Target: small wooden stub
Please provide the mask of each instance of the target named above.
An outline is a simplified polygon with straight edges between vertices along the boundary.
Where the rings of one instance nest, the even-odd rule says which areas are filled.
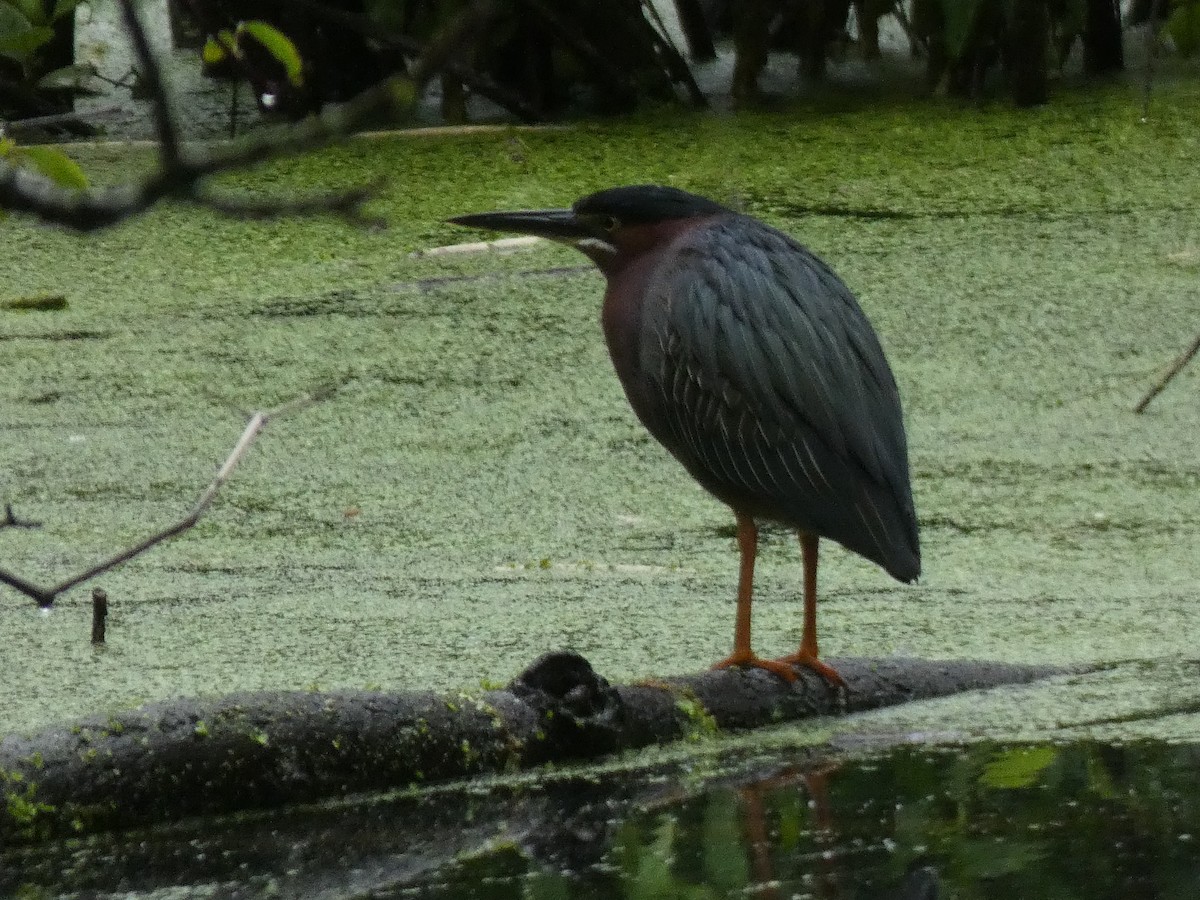
[[[91,640],[93,644],[104,644],[106,636],[106,619],[108,611],[108,600],[106,592],[99,588],[94,588],[92,592],[92,629]]]

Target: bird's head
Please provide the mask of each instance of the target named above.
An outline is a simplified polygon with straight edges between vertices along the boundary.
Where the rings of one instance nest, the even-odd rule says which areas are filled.
[[[455,217],[448,221],[464,226],[534,235],[569,245],[582,252],[606,272],[622,254],[652,246],[659,237],[659,226],[686,224],[690,220],[731,213],[728,209],[708,199],[675,188],[652,185],[613,187],[579,199],[570,209],[529,210],[472,214]]]

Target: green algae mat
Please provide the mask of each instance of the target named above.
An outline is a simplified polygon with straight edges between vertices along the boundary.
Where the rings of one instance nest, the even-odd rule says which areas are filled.
[[[388,179],[376,209],[390,228],[361,232],[329,220],[239,224],[177,206],[85,239],[11,218],[0,224],[0,498],[42,528],[0,530],[1,564],[35,581],[50,582],[179,517],[190,507],[242,430],[245,414],[331,382],[348,382],[335,398],[272,425],[197,529],[99,580],[111,599],[107,646],[90,646],[87,589],[68,594],[48,616],[12,592],[0,604],[0,734],[175,696],[303,687],[468,690],[509,679],[544,650],[574,648],[612,680],[697,671],[729,651],[737,564],[730,519],[637,424],[610,369],[597,322],[602,278],[553,245],[505,255],[414,257],[413,252],[476,237],[442,223],[448,215],[485,209],[561,205],[602,186],[655,180],[729,201],[796,235],[832,264],[859,295],[892,360],[905,402],[925,565],[920,585],[906,587],[833,545],[822,555],[822,651],[835,656],[975,657],[1005,662],[1104,667],[1093,674],[875,712],[820,726],[868,743],[916,733],[930,740],[1200,738],[1195,618],[1200,579],[1200,367],[1186,369],[1141,417],[1131,406],[1197,330],[1200,237],[1194,188],[1199,90],[1183,84],[1160,89],[1145,123],[1132,90],[1065,98],[1034,112],[964,110],[925,103],[878,109],[854,103],[721,119],[672,116],[560,130],[371,138],[226,181],[230,190],[299,191]],[[756,646],[767,655],[788,652],[799,638],[801,570],[794,539],[768,534],[757,577]],[[101,184],[150,164],[129,149],[105,146],[72,151]],[[771,740],[817,740],[811,725]]]

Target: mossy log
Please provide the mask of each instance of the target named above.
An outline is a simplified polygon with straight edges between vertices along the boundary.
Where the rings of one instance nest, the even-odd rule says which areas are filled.
[[[843,693],[806,670],[792,685],[762,670],[723,670],[631,685],[610,685],[577,653],[555,653],[542,657],[506,688],[473,696],[359,691],[242,693],[214,699],[183,699],[153,704],[107,717],[94,717],[28,737],[11,736],[0,740],[0,785],[7,801],[0,809],[0,842],[209,814],[275,807],[348,794],[520,770],[546,763],[594,759],[610,753],[722,730],[741,730],[843,711],[852,712],[971,690],[1027,682],[1063,672],[1059,669],[969,661],[934,662],[909,659],[832,659],[848,685]]]

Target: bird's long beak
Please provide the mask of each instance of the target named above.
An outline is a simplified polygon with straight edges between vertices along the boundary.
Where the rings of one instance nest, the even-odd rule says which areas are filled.
[[[582,240],[597,237],[595,227],[580,219],[571,209],[549,209],[471,214],[450,218],[449,222],[464,226],[499,231],[506,231],[541,237],[562,242],[575,246]]]

